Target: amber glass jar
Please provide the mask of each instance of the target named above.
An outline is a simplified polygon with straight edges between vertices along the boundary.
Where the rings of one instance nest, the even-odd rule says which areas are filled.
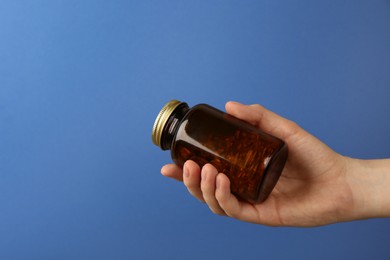
[[[153,129],[152,136],[153,142],[163,150],[171,149],[171,156],[176,165],[182,167],[185,161],[192,160],[202,166],[209,162],[216,167],[218,171],[227,175],[231,183],[231,190],[239,199],[258,204],[267,198],[276,184],[286,161],[288,152],[287,147],[283,141],[265,133],[253,126],[213,107],[205,104],[200,104],[191,108],[185,103],[173,99],[165,105],[157,116]]]

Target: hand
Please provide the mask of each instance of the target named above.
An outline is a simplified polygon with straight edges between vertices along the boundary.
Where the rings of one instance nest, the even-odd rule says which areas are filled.
[[[281,176],[277,184],[268,199],[260,204],[252,204],[238,200],[230,191],[230,182],[226,175],[217,172],[216,168],[207,163],[202,169],[193,161],[187,161],[182,169],[172,164],[164,165],[161,171],[164,176],[183,181],[189,192],[200,201],[205,202],[214,213],[231,217],[244,221],[273,226],[318,226],[343,221],[366,218],[379,214],[378,203],[370,206],[366,201],[374,195],[356,175],[359,161],[342,156],[294,123],[258,105],[247,106],[234,102],[227,102],[226,107],[227,113],[256,126],[264,131],[285,141],[289,150],[289,156]]]

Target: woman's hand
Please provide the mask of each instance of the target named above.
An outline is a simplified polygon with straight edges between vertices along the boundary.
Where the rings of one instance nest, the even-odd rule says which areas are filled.
[[[244,221],[273,226],[318,226],[343,221],[347,221],[378,216],[388,216],[390,212],[390,207],[384,207],[381,201],[378,185],[384,185],[383,181],[389,182],[389,172],[390,164],[389,160],[368,161],[366,164],[361,161],[345,157],[337,153],[293,122],[286,119],[270,111],[259,105],[246,106],[235,102],[228,102],[225,107],[228,113],[261,129],[265,132],[284,140],[288,146],[289,154],[285,167],[277,184],[267,200],[260,204],[252,204],[238,200],[230,191],[230,182],[226,175],[219,173],[211,164],[207,164],[201,169],[194,161],[187,161],[182,169],[172,164],[165,165],[161,170],[164,176],[183,181],[189,192],[200,201],[205,202],[214,213],[231,217]],[[368,174],[372,169],[376,169],[377,174]],[[390,195],[386,187],[382,187],[383,191]]]

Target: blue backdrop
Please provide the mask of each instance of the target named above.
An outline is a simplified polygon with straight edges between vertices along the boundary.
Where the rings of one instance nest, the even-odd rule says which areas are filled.
[[[390,157],[390,71],[390,0],[308,1],[114,1],[38,0],[34,1],[2,0],[0,4],[0,259],[389,259],[390,219],[378,219],[337,224],[315,228],[273,228],[250,224],[214,215],[207,208],[189,195],[182,184],[160,176],[160,167],[171,160],[169,153],[161,151],[151,143],[151,129],[158,110],[169,100],[175,98],[193,105],[205,102],[222,109],[228,100],[262,104],[278,113],[295,121],[340,153],[357,158],[377,158]]]

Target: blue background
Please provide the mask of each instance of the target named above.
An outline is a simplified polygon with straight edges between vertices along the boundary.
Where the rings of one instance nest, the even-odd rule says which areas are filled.
[[[317,228],[273,228],[250,224],[214,215],[207,208],[189,195],[183,185],[160,175],[160,166],[170,161],[170,153],[161,151],[151,143],[151,129],[158,111],[169,100],[175,98],[191,104],[208,103],[221,109],[228,100],[262,104],[280,114],[295,121],[340,153],[357,158],[390,158],[390,104],[390,0],[314,1],[85,1],[67,0],[35,1],[1,0],[0,5],[0,259],[355,259],[390,259],[390,222],[387,218],[336,224]]]

